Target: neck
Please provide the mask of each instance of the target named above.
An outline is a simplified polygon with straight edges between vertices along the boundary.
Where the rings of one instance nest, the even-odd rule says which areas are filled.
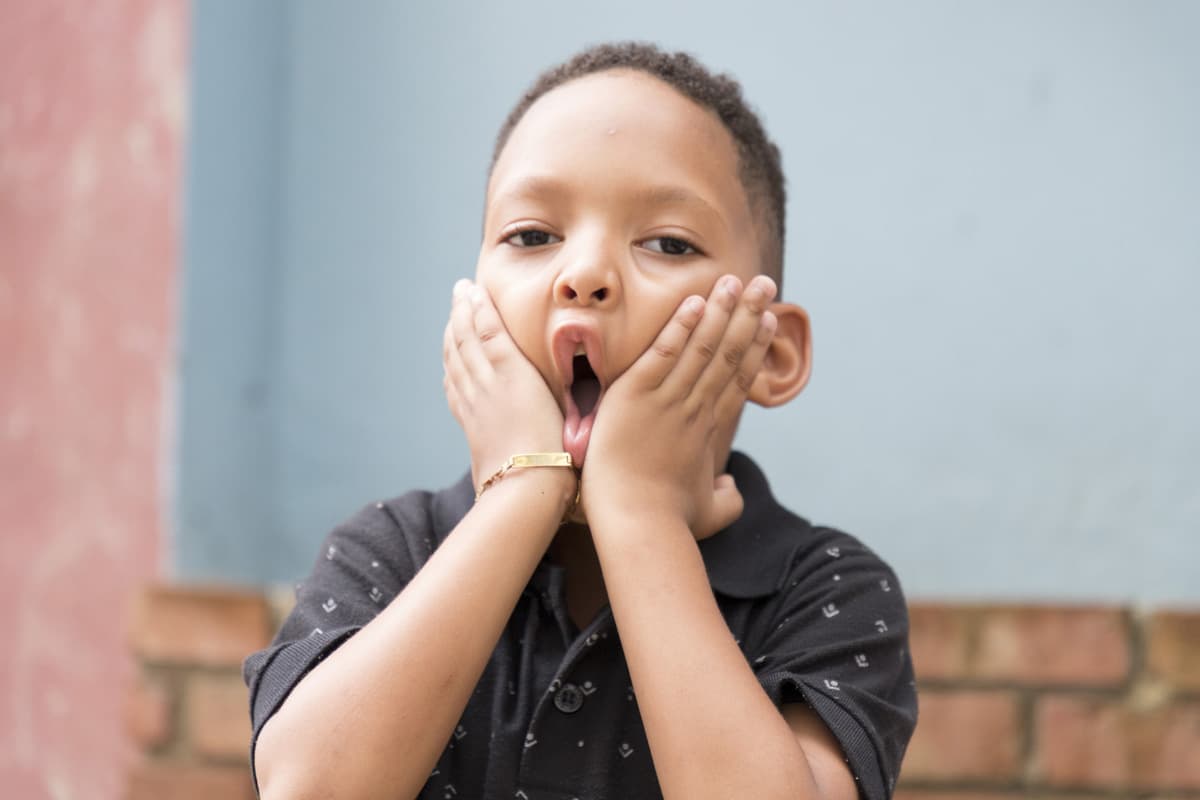
[[[607,596],[599,563],[590,532],[586,525],[571,523],[566,525],[557,533],[548,550],[548,554],[553,561],[563,567],[566,573],[566,589],[568,610],[573,622],[581,629],[591,622],[597,613],[607,602]]]

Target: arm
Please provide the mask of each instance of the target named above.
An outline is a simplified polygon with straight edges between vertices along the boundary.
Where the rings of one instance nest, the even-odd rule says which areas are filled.
[[[596,424],[583,477],[583,500],[664,796],[680,798],[737,797],[852,798],[856,786],[829,731],[809,712],[791,707],[782,715],[761,687],[717,608],[695,537],[718,530],[741,514],[741,499],[728,476],[714,479],[714,441],[731,431],[774,332],[774,318],[765,309],[775,290],[768,279],[756,278],[739,301],[740,285],[718,283],[706,305],[688,299],[646,354],[611,389]]]
[[[664,796],[685,798],[732,797],[853,799],[858,791],[837,743],[822,722],[804,706],[789,706],[782,715],[761,687],[718,610],[693,534],[678,520],[618,514],[603,517],[606,534],[595,536],[610,600],[630,670]]]
[[[461,715],[520,594],[547,547],[576,491],[574,471],[559,469],[530,469],[511,471],[486,492],[404,590],[383,611],[305,676],[263,728],[254,753],[262,798],[320,798],[414,797],[425,783]],[[472,463],[482,471],[494,469],[514,452],[557,450],[561,444],[561,416],[543,381],[504,335],[495,309],[458,286],[445,344],[447,397],[472,446]],[[380,742],[400,743],[404,746],[380,747]],[[530,420],[518,431],[515,420]]]

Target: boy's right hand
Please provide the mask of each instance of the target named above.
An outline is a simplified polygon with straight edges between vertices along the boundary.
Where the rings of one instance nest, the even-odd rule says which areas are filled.
[[[474,485],[478,488],[481,482],[501,468],[511,455],[522,453],[561,451],[564,417],[543,377],[515,344],[486,291],[465,278],[455,283],[450,319],[445,329],[443,345],[444,387],[450,409],[464,430],[470,447]]]

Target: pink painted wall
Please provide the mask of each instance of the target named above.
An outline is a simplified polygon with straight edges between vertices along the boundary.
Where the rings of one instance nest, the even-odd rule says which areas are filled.
[[[133,668],[124,643],[128,603],[135,587],[158,573],[166,520],[179,242],[187,9],[184,0],[3,0],[0,7],[0,564],[4,656],[0,660],[0,795],[24,800],[120,797],[132,749],[123,731],[122,709]]]

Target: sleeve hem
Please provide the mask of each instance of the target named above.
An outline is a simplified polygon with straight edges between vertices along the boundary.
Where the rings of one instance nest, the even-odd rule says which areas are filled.
[[[827,688],[814,679],[798,677],[789,673],[764,675],[761,679],[762,685],[777,706],[781,706],[791,698],[803,699],[823,721],[837,740],[858,786],[860,796],[866,800],[890,800],[894,787],[894,776],[887,775],[881,763],[879,745],[874,739],[868,726],[864,725],[855,712],[852,701],[842,695],[850,687]]]
[[[339,628],[326,632],[318,629],[305,638],[274,647],[254,657],[261,660],[261,665],[250,678],[250,709],[252,728],[249,756],[251,772],[255,793],[259,796],[255,759],[255,751],[258,737],[264,725],[279,708],[302,678],[319,662],[359,630],[361,626]]]

